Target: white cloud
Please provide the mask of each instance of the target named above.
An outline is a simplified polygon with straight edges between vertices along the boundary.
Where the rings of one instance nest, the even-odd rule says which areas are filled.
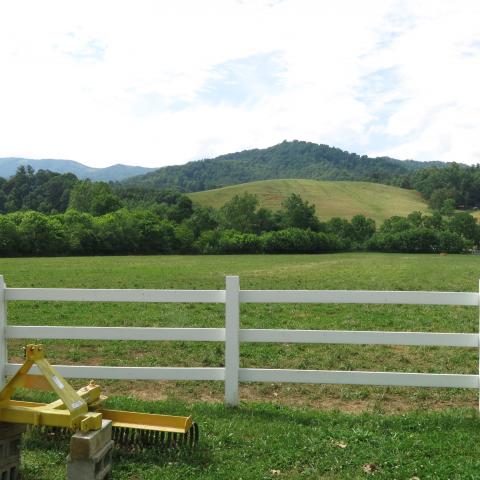
[[[71,158],[97,167],[119,162],[152,166],[174,164],[248,148],[268,146],[286,139],[301,139],[334,145],[362,153],[387,154],[401,158],[453,160],[469,163],[479,162],[480,137],[478,133],[480,68],[480,4],[475,0],[395,1],[383,0],[320,2],[312,0],[286,0],[282,2],[221,0],[160,2],[152,0],[118,1],[21,0],[0,5],[0,156]],[[251,70],[234,70],[247,59],[269,58],[273,51],[277,63],[271,76],[263,69],[255,79]],[[243,85],[237,85],[234,72],[243,72]],[[206,95],[207,87],[214,87],[215,103]]]

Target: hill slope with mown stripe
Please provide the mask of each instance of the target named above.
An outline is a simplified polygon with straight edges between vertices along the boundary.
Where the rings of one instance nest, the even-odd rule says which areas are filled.
[[[257,195],[260,206],[275,210],[280,209],[282,201],[292,193],[298,194],[305,200],[315,205],[317,216],[322,220],[334,217],[350,218],[357,214],[362,214],[379,222],[394,215],[407,215],[413,211],[427,211],[427,205],[418,192],[391,186],[366,182],[336,181],[323,181],[296,179],[284,179],[253,182],[200,192],[190,193],[189,197],[197,204],[218,208],[233,197],[246,192]]]

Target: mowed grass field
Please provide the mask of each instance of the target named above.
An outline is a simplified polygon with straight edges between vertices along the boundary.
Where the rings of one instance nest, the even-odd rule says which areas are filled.
[[[0,270],[8,286],[25,287],[206,289],[224,289],[224,275],[240,274],[242,289],[343,289],[477,291],[480,274],[480,257],[461,255],[415,255],[360,253],[325,255],[179,256],[0,259]],[[478,310],[472,307],[387,305],[285,304],[254,304],[241,307],[241,326],[248,328],[273,328],[467,332],[478,332]],[[365,370],[446,373],[476,373],[478,369],[476,349],[459,348],[349,345],[254,344],[241,344],[241,367]],[[38,302],[9,302],[9,324],[22,325],[201,327],[222,327],[224,323],[224,306],[220,304],[87,303],[81,302]],[[476,393],[472,391],[443,389],[402,389],[369,387],[243,384],[241,395],[245,401],[272,401],[282,404],[353,410],[383,409],[387,411],[401,411],[420,407],[437,408],[443,406],[475,406]],[[125,366],[223,366],[224,356],[223,344],[214,342],[189,342],[63,341],[44,341],[53,363]],[[108,393],[126,392],[141,398],[222,401],[223,382],[105,382]],[[9,359],[20,362],[22,340],[9,343]]]
[[[278,384],[243,384],[241,388],[242,407],[233,410],[222,407],[223,382],[103,382],[111,408],[178,414],[192,414],[201,426],[202,442],[196,453],[116,452],[113,479],[225,479],[292,478],[327,479],[366,478],[365,465],[372,464],[376,478],[444,478],[479,479],[478,393],[474,390]],[[478,291],[480,257],[461,255],[412,255],[347,253],[331,255],[253,256],[178,256],[0,259],[0,269],[9,287],[154,288],[223,289],[225,274],[240,274],[243,289],[344,289]],[[258,304],[241,306],[242,327],[462,332],[478,332],[478,308],[472,307],[422,306]],[[478,373],[478,350],[469,348],[241,344],[241,366],[256,367],[394,371],[448,373]],[[223,325],[223,305],[167,304],[133,304],[49,302],[9,302],[9,323],[18,325],[171,326],[219,327]],[[52,363],[147,366],[223,366],[223,344],[190,342],[136,342],[44,341]],[[23,479],[64,479],[67,444],[49,442],[35,434],[27,436],[23,457]],[[9,360],[21,361],[21,341],[9,343]],[[21,398],[39,398],[23,391]]]
[[[315,206],[317,215],[322,221],[333,217],[350,218],[357,214],[362,214],[380,223],[389,217],[396,215],[405,216],[414,211],[426,212],[429,208],[418,192],[391,186],[366,182],[340,181],[319,181],[303,179],[281,179],[254,182],[189,194],[190,198],[198,204],[218,208],[236,195],[240,195],[246,192],[257,195],[260,207],[265,207],[275,211],[281,208],[281,204],[290,194],[295,193]]]

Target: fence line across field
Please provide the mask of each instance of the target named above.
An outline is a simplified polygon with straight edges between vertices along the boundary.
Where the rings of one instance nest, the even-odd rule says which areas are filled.
[[[85,289],[55,288],[7,288],[0,275],[0,350],[0,380],[3,385],[6,375],[14,375],[20,365],[8,362],[6,340],[12,339],[138,340],[143,341],[194,341],[225,342],[225,367],[126,367],[59,365],[55,367],[67,378],[87,378],[133,380],[210,380],[223,381],[225,386],[225,403],[229,405],[239,404],[239,382],[272,382],[432,387],[480,388],[480,375],[358,371],[336,371],[248,368],[240,368],[240,342],[331,344],[398,345],[463,347],[480,349],[480,337],[478,333],[395,332],[375,331],[303,330],[279,329],[240,329],[240,304],[245,303],[327,303],[473,306],[479,308],[479,292],[372,291],[322,290],[241,290],[239,276],[227,276],[224,290]],[[225,303],[225,328],[93,327],[43,326],[8,326],[7,305],[8,301],[140,302],[173,303]]]

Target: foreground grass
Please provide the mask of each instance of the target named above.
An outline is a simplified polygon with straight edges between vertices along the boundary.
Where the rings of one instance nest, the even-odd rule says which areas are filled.
[[[477,291],[480,274],[480,256],[441,255],[354,254],[330,255],[254,256],[177,256],[0,259],[0,270],[9,286],[30,287],[137,288],[223,289],[225,274],[239,274],[244,289],[344,289]],[[478,309],[470,307],[417,306],[260,304],[242,306],[242,327],[271,328],[471,332],[478,332]],[[477,349],[453,348],[331,345],[299,345],[241,344],[241,367],[367,370],[444,373],[478,373]],[[129,304],[58,302],[10,302],[9,307],[9,324],[30,325],[222,327],[224,322],[223,305],[193,304]],[[428,409],[455,406],[474,407],[477,401],[477,392],[468,390],[262,384],[244,384],[241,388],[242,399],[250,401],[273,401],[278,404],[311,406],[324,409],[361,410],[396,412],[420,408]],[[190,342],[139,342],[45,341],[48,356],[53,363],[131,366],[223,366],[223,344]],[[102,382],[109,394],[127,394],[145,399],[170,399],[222,401],[223,384],[219,382],[115,382]],[[22,340],[9,343],[9,358],[20,362]]]
[[[347,414],[336,411],[323,412],[266,404],[245,404],[237,409],[227,409],[218,404],[197,403],[190,405],[174,402],[142,402],[125,398],[117,398],[108,405],[114,408],[183,415],[191,414],[200,425],[201,445],[193,452],[162,453],[150,452],[137,453],[115,452],[112,478],[116,480],[233,479],[357,479],[369,477],[364,468],[374,469],[375,479],[478,479],[480,466],[480,446],[478,430],[478,416],[475,410],[448,410],[440,413],[412,412],[402,415],[363,414],[359,415]],[[65,458],[68,452],[67,442],[47,442],[38,434],[31,434],[25,439],[22,461],[24,479],[53,480],[65,478]]]
[[[418,192],[391,186],[365,182],[339,181],[320,181],[304,179],[276,179],[253,182],[188,194],[193,201],[202,205],[219,208],[236,195],[241,195],[245,192],[257,195],[260,207],[268,208],[275,211],[280,209],[284,200],[292,193],[300,194],[302,198],[315,206],[317,215],[324,220],[332,217],[351,218],[355,215],[362,214],[380,223],[393,215],[405,216],[414,211],[426,212],[428,208],[426,203]]]

